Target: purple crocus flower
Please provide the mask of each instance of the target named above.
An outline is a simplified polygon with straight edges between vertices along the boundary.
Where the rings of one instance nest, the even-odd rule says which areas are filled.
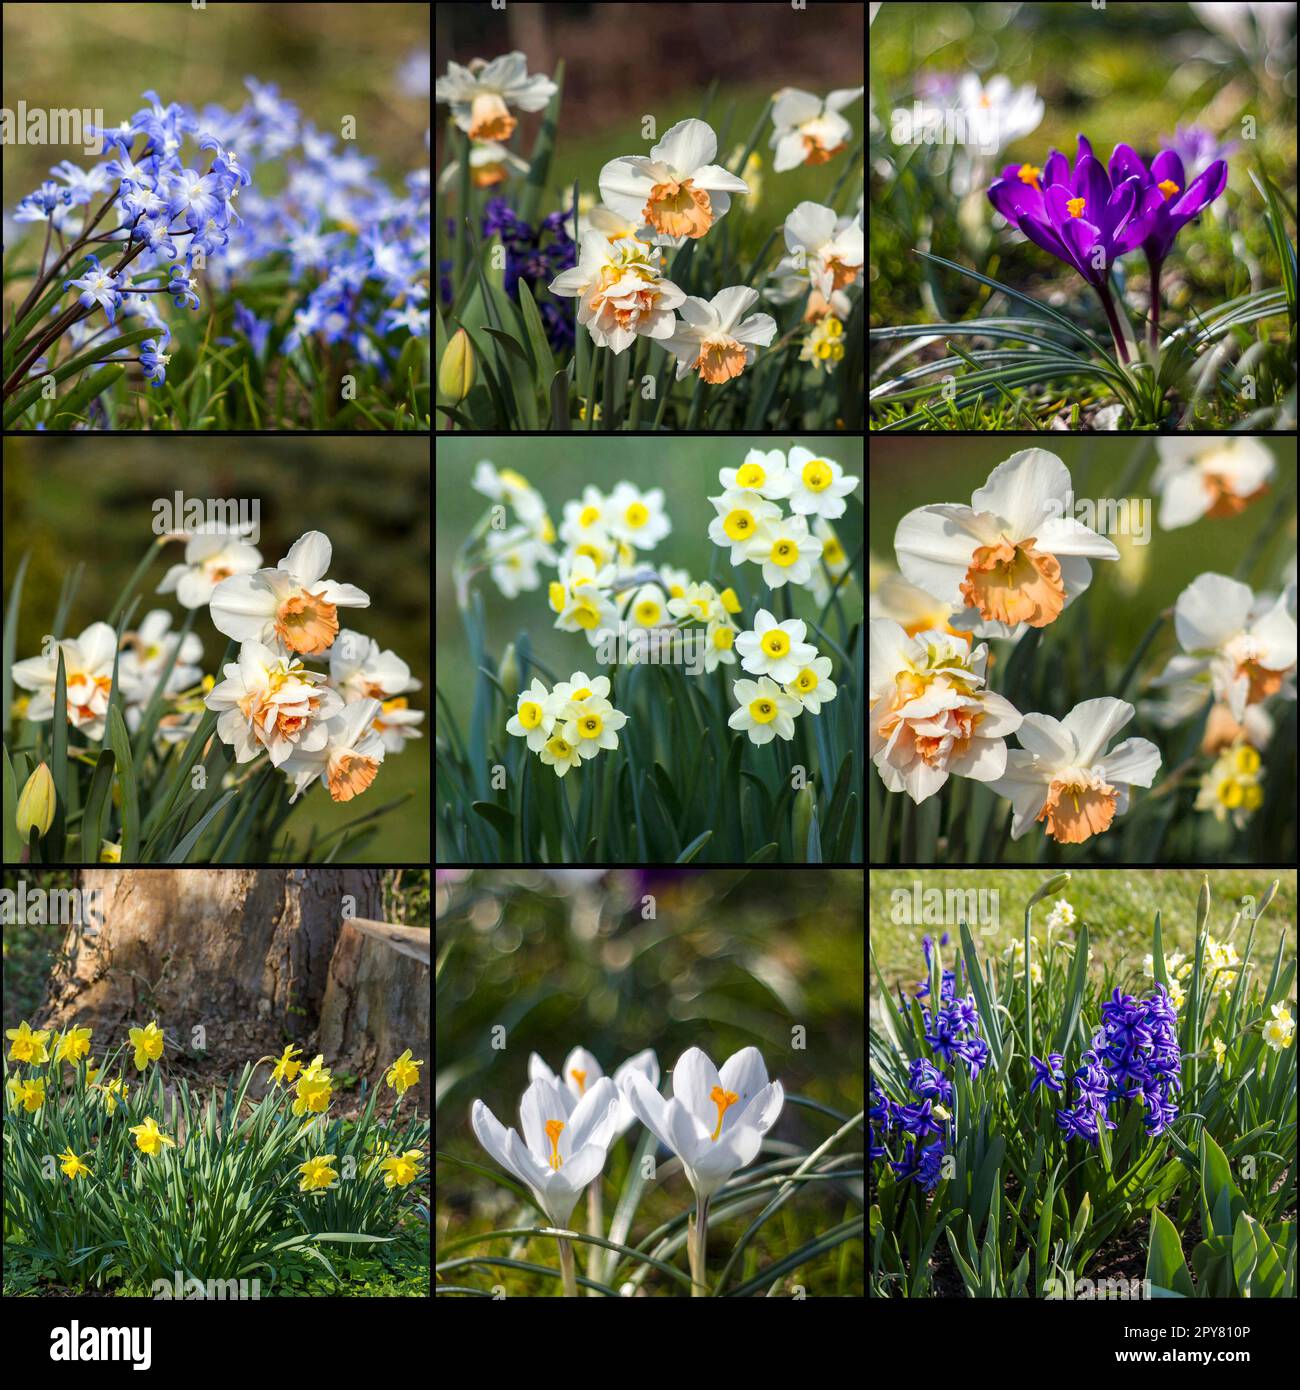
[[[1144,192],[1144,204],[1150,207],[1147,235],[1141,241],[1142,248],[1155,271],[1168,255],[1178,231],[1223,192],[1227,181],[1227,163],[1221,159],[1214,161],[1189,184],[1185,176],[1183,159],[1173,150],[1165,150],[1156,155],[1149,169],[1128,144],[1117,144],[1110,159],[1110,175],[1113,182],[1139,178]],[[1156,200],[1150,197],[1153,190],[1160,195]]]

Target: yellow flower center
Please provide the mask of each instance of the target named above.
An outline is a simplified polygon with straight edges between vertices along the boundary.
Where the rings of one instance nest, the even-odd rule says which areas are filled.
[[[519,715],[520,723],[529,730],[535,728],[540,724],[542,716],[542,709],[540,705],[531,701],[526,701],[519,707]]]
[[[565,587],[557,581],[552,581],[548,588],[548,600],[553,611],[562,612],[565,602]]]
[[[1041,170],[1029,163],[1024,163],[1017,172],[1018,178],[1024,183],[1042,191],[1040,183]]]
[[[1218,798],[1223,805],[1230,809],[1236,809],[1242,805],[1244,798],[1244,788],[1241,782],[1234,779],[1229,779],[1220,784],[1218,791]]]
[[[1171,198],[1182,190],[1175,182],[1169,179],[1164,179],[1157,186],[1165,196],[1166,200]]]
[[[834,477],[831,470],[823,460],[810,460],[804,467],[802,471],[802,480],[806,488],[812,491],[819,492],[826,489],[831,483]]]
[[[842,563],[845,558],[845,552],[841,543],[836,537],[832,537],[824,542],[823,557],[828,565],[834,565]]]
[[[736,483],[739,488],[750,490],[755,490],[764,486],[766,479],[765,469],[757,464],[750,463],[742,466],[737,472]]]
[[[571,616],[578,625],[585,629],[590,629],[595,627],[599,621],[599,611],[594,603],[587,599],[580,599],[577,604]]]
[[[546,748],[556,759],[564,759],[570,756],[572,749],[565,739],[559,736],[554,736],[546,743]]]
[[[785,632],[779,629],[773,629],[763,636],[761,644],[765,653],[774,658],[780,658],[788,653],[790,646],[790,638]]]
[[[798,546],[792,541],[783,539],[775,542],[770,553],[770,558],[773,563],[783,568],[793,565],[799,558]]]
[[[660,607],[654,600],[644,600],[636,606],[636,615],[639,622],[645,626],[652,626],[659,622],[660,616]]]
[[[777,709],[773,700],[766,698],[759,698],[750,703],[749,710],[751,717],[756,723],[763,724],[769,723],[776,717]]]
[[[551,1151],[550,1166],[557,1170],[563,1165],[558,1152],[558,1143],[559,1137],[565,1126],[563,1122],[556,1120],[546,1121],[545,1130],[551,1144]]]
[[[576,700],[586,699],[592,697],[592,691],[588,687],[584,687],[572,693],[571,699]]]
[[[579,721],[579,730],[582,738],[596,738],[602,732],[603,722],[599,716],[592,714],[588,714]]]
[[[722,1126],[724,1116],[728,1108],[739,1100],[739,1096],[735,1093],[724,1090],[720,1085],[710,1091],[710,1098],[718,1108],[718,1122],[712,1137],[715,1141],[719,1136]]]
[[[1077,218],[1081,217],[1085,209],[1086,201],[1083,197],[1077,197],[1067,201],[1067,211],[1072,218]]]
[[[797,675],[794,685],[803,693],[809,693],[818,686],[818,678],[815,672],[810,668],[805,668]]]
[[[630,505],[625,512],[625,521],[628,526],[634,529],[638,529],[646,524],[649,518],[649,510],[642,504],[638,502]]]
[[[595,506],[589,506],[582,509],[579,518],[579,524],[585,528],[593,526],[598,521],[600,514],[599,508]]]
[[[747,510],[741,509],[731,511],[724,520],[723,527],[725,533],[732,541],[739,541],[747,539],[752,535],[755,525],[753,515]]]
[[[733,647],[734,641],[734,632],[729,628],[718,628],[715,632],[713,638],[714,646],[720,649],[729,649]]]

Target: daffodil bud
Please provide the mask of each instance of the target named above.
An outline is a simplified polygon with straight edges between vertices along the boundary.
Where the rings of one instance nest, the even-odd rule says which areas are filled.
[[[520,674],[519,665],[514,644],[509,643],[503,654],[498,673],[500,683],[508,699],[512,702],[517,695],[519,688]]]
[[[42,762],[30,775],[19,797],[16,817],[17,829],[24,842],[29,840],[33,826],[42,837],[48,833],[54,818],[56,799],[53,781],[48,765]]]
[[[1061,872],[1050,878],[1040,886],[1030,898],[1027,907],[1031,908],[1040,901],[1051,895],[1064,889],[1070,881],[1071,876],[1069,872]]]
[[[455,333],[444,350],[439,369],[439,390],[450,402],[459,403],[467,397],[475,384],[476,372],[474,353],[472,343],[466,331],[462,328]]]
[[[796,859],[802,859],[806,851],[809,829],[813,812],[813,795],[811,786],[805,785],[794,797],[792,816],[793,844]]]

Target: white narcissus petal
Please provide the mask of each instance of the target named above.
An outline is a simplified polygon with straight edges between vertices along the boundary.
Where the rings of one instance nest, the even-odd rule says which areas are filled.
[[[1101,760],[1101,768],[1107,782],[1128,785],[1150,786],[1161,765],[1161,756],[1158,748],[1146,739],[1130,738],[1120,744]]]
[[[1054,718],[1038,713],[1025,714],[1016,734],[1024,750],[1041,758],[1052,769],[1069,766],[1076,761],[1077,747],[1071,731]]]
[[[1080,556],[1111,560],[1119,560],[1119,550],[1113,542],[1070,517],[1055,517],[1042,522],[1038,528],[1035,549],[1057,556]]]
[[[1263,645],[1264,651],[1256,659],[1259,665],[1274,671],[1287,669],[1297,663],[1297,624],[1289,609],[1289,597],[1284,593],[1267,614],[1252,624],[1251,631],[1257,642]]]
[[[988,786],[995,794],[1011,800],[1013,809],[1012,839],[1019,839],[1036,821],[1046,802],[1049,790],[1049,783],[1035,765],[1032,755],[1021,750],[1010,749],[1007,755],[1007,767],[1002,777]]]
[[[1188,652],[1220,647],[1230,638],[1243,630],[1247,623],[1253,596],[1249,586],[1215,572],[1201,575],[1180,594],[1175,606],[1175,627],[1180,645]]]
[[[291,574],[305,586],[310,586],[325,575],[329,568],[332,550],[329,538],[319,531],[308,531],[294,543],[289,552],[276,567]]]
[[[1044,449],[1032,448],[1015,454],[994,469],[984,486],[973,494],[971,505],[975,511],[992,513],[1009,526],[1007,538],[1014,543],[1036,534],[1037,528],[1050,518],[1063,516],[1067,499],[1072,487],[1069,471],[1058,457]]]
[[[1155,485],[1162,490],[1158,523],[1163,530],[1177,529],[1195,523],[1209,511],[1214,501],[1214,492],[1207,486],[1203,475],[1195,468],[1173,473],[1162,488],[1158,478]]]
[[[948,763],[949,771],[954,775],[962,776],[985,782],[995,781],[1003,775],[1005,770],[1007,751],[1005,743],[998,739],[985,739],[976,737],[971,739],[965,753],[950,758]]]
[[[1132,719],[1135,709],[1128,702],[1111,697],[1103,697],[1079,703],[1066,716],[1061,725],[1073,735],[1077,748],[1077,758],[1080,767],[1087,768],[1098,760],[1117,732]]]
[[[712,163],[717,153],[716,134],[706,122],[691,117],[674,125],[650,151],[650,158],[666,164],[681,177],[689,176],[696,170]]]
[[[934,504],[913,510],[903,517],[896,529],[894,542],[899,568],[907,580],[939,600],[964,609],[965,602],[961,595],[961,583],[967,576],[975,549],[996,542],[998,536],[996,522],[990,517],[978,515],[968,507],[952,504]]]

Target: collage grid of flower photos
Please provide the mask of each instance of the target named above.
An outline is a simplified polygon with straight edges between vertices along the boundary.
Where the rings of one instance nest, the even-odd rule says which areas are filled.
[[[865,708],[864,10],[861,5],[667,4],[640,7],[641,43],[681,59],[650,74],[619,60],[623,15],[609,7],[440,5],[436,80],[437,426],[435,477],[437,636],[435,852],[438,864],[862,864],[866,821]]]

